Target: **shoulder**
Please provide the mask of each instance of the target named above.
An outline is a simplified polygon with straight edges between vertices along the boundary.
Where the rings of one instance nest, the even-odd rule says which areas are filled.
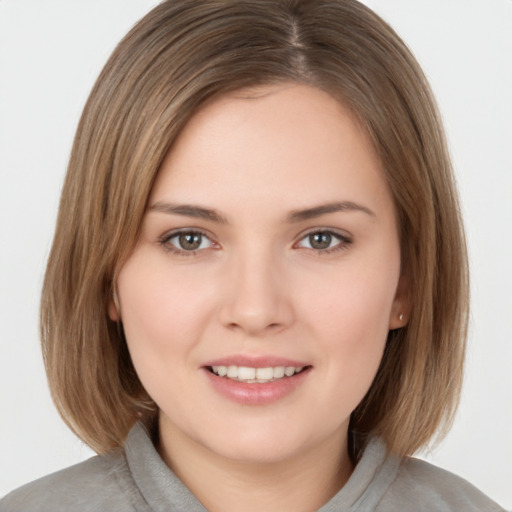
[[[503,512],[502,508],[466,480],[450,472],[416,458],[404,458],[399,466],[395,479],[388,489],[378,509],[383,511],[400,509],[405,510],[451,512]]]
[[[107,512],[138,510],[145,510],[144,502],[140,503],[141,498],[131,479],[130,473],[123,452],[119,451],[109,455],[96,456],[83,462],[39,479],[15,490],[0,500],[0,512],[69,512],[75,511],[85,512],[90,511]]]

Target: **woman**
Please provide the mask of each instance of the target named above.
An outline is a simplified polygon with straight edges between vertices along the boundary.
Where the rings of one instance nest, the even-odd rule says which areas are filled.
[[[456,194],[439,118],[428,86],[419,67],[397,35],[373,13],[355,1],[186,2],[164,2],[139,22],[115,50],[93,89],[78,129],[63,191],[57,228],[44,286],[41,313],[44,356],[54,400],[71,429],[101,456],[15,491],[0,504],[3,510],[206,510],[501,510],[460,478],[408,457],[451,422],[460,389],[467,315],[467,260]]]

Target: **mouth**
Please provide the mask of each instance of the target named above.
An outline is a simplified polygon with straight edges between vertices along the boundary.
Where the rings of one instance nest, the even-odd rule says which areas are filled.
[[[209,384],[221,396],[239,404],[248,405],[267,405],[294,394],[305,385],[313,369],[313,365],[308,365],[305,361],[293,360],[279,357],[269,356],[254,357],[242,355],[232,355],[206,363],[202,368]]]
[[[234,381],[249,384],[264,384],[290,378],[305,371],[312,366],[279,366],[257,367],[229,365],[230,366],[218,365],[206,366],[206,368],[209,372],[217,376]]]

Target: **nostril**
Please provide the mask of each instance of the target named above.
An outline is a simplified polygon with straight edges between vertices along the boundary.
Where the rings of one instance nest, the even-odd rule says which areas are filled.
[[[219,318],[224,327],[232,331],[240,331],[252,336],[262,335],[264,333],[275,333],[290,325],[293,321],[294,316],[290,297],[283,292],[275,293],[273,297],[264,297],[262,293],[257,294],[253,293],[240,294],[231,296],[222,301],[219,311]]]

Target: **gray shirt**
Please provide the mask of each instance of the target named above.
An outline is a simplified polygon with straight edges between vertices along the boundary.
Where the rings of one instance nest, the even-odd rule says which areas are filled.
[[[205,508],[167,466],[156,451],[148,433],[141,424],[136,424],[127,438],[124,449],[108,455],[97,456],[79,464],[42,478],[17,489],[0,501],[0,512],[131,512],[206,512]],[[416,512],[429,511],[486,512],[503,511],[503,509],[466,481],[446,471],[414,458],[397,458],[387,453],[383,442],[375,438],[369,443],[348,482],[330,501],[320,508],[318,512],[395,512],[399,511]]]

